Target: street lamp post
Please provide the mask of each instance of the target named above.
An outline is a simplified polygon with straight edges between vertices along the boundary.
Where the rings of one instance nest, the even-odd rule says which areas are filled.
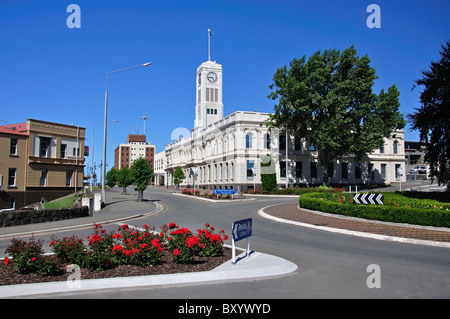
[[[114,71],[107,73],[106,78],[105,104],[104,117],[104,126],[103,149],[103,155],[102,178],[102,190],[101,195],[103,204],[104,203],[106,203],[105,181],[106,169],[106,152],[107,130],[107,117],[108,95],[108,78],[110,74],[117,73],[122,71],[129,70],[134,68],[150,66],[152,62],[148,62],[143,64],[127,68]]]
[[[93,126],[92,138],[92,142],[91,159],[91,165],[90,182],[90,190],[92,193],[93,186],[93,182],[94,164],[94,135],[95,127],[99,125],[103,125],[105,123],[98,123]],[[117,120],[113,120],[112,122],[118,122]]]

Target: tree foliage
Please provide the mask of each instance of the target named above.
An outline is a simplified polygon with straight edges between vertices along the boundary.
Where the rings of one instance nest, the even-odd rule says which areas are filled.
[[[118,171],[114,168],[111,168],[107,173],[105,177],[106,181],[106,185],[111,188],[113,188],[117,183],[117,175]]]
[[[415,108],[416,112],[407,116],[411,122],[413,130],[419,130],[420,134],[420,140],[427,143],[426,156],[430,164],[430,173],[433,179],[437,178],[439,185],[443,184],[447,184],[447,191],[450,191],[450,91],[450,41],[447,41],[440,52],[441,57],[439,61],[435,62],[431,62],[430,69],[422,72],[423,78],[415,80],[415,84],[425,86],[420,95],[421,108]]]
[[[131,166],[130,171],[132,179],[136,186],[136,190],[138,191],[138,201],[141,201],[143,197],[143,192],[147,187],[150,183],[153,177],[153,171],[148,162],[143,158],[141,157],[135,160]]]
[[[133,183],[133,177],[132,177],[130,169],[127,168],[129,167],[124,166],[119,170],[117,171],[116,176],[117,185],[120,187],[122,187],[122,194],[126,194],[126,188]]]
[[[179,166],[177,166],[173,174],[173,181],[175,185],[179,186],[179,185],[185,177],[184,173],[181,167]]]
[[[286,66],[277,69],[273,78],[274,83],[269,88],[273,90],[268,97],[279,102],[274,107],[275,112],[271,115],[267,124],[271,127],[283,128],[287,126],[290,134],[302,137],[313,143],[317,151],[318,159],[324,171],[323,182],[328,183],[327,164],[333,160],[341,158],[347,155],[353,155],[357,161],[380,146],[384,138],[390,136],[394,130],[403,128],[405,123],[403,116],[399,112],[399,92],[394,84],[385,92],[383,88],[378,95],[372,92],[372,88],[377,77],[375,69],[370,66],[370,60],[368,56],[359,57],[355,48],[351,46],[343,51],[333,50],[318,51],[307,60],[305,55],[300,59],[293,59],[290,64],[290,69]]]

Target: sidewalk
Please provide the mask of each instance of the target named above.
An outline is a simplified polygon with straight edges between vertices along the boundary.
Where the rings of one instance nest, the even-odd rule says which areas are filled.
[[[351,217],[334,215],[305,209],[298,209],[298,203],[290,203],[270,206],[262,209],[257,213],[266,218],[281,222],[312,228],[351,235],[377,239],[419,244],[450,248],[450,229],[446,228],[389,223],[377,221],[372,221]]]

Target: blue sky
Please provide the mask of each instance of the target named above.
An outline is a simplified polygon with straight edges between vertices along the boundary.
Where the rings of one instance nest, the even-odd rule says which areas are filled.
[[[368,54],[379,78],[373,87],[376,93],[395,84],[400,92],[401,113],[408,114],[419,105],[420,88],[411,91],[414,80],[421,76],[421,71],[429,68],[430,61],[438,59],[441,45],[450,38],[449,0],[414,1],[343,0],[337,1],[240,0],[191,1],[115,0],[104,1],[84,0],[0,0],[0,124],[24,122],[29,118],[82,126],[86,128],[86,145],[92,146],[92,132],[94,125],[103,122],[106,73],[151,61],[153,66],[135,69],[111,75],[109,81],[109,121],[119,120],[108,125],[108,169],[113,166],[115,146],[126,141],[128,133],[143,132],[143,121],[138,119],[144,115],[150,118],[146,123],[147,140],[156,145],[157,153],[170,143],[171,131],[178,127],[192,129],[194,125],[195,85],[196,68],[207,59],[207,28],[216,33],[211,40],[211,59],[223,65],[224,115],[240,110],[272,112],[274,101],[267,98],[273,75],[277,68],[288,64],[293,59],[331,48],[342,50],[354,44],[360,56]],[[366,24],[367,6],[372,3],[379,4],[381,11],[381,29],[369,29]],[[67,28],[67,6],[73,3],[79,5],[81,12],[81,28]],[[99,165],[102,152],[103,129],[99,124],[95,129],[95,162]],[[409,140],[418,140],[418,132],[411,132],[405,127],[405,137]]]

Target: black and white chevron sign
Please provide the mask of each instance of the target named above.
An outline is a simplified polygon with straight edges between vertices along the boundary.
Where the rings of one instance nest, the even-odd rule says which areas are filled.
[[[370,194],[364,193],[356,193],[353,199],[356,204],[365,204],[363,205],[372,204],[377,204],[382,205],[384,204],[383,199],[383,194],[378,194],[374,193]]]

